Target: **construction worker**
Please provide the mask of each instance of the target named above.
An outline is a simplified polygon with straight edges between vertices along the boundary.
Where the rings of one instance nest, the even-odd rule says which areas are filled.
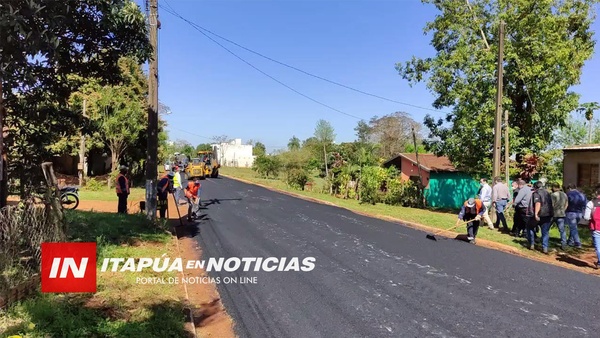
[[[188,212],[187,221],[191,223],[193,214],[195,217],[194,206],[199,206],[200,200],[200,180],[197,179],[193,182],[188,182],[188,185],[185,190],[185,195],[188,201]]]
[[[175,175],[171,172],[164,175],[159,181],[157,186],[158,206],[159,211],[161,219],[166,217],[166,212],[168,205],[168,194],[172,192],[172,180]]]
[[[175,191],[175,197],[178,204],[180,203],[181,197],[182,187],[182,183],[179,166],[175,166],[174,169],[173,183],[173,187]]]
[[[484,204],[480,199],[470,198],[464,203],[458,216],[457,224],[462,221],[469,221],[467,224],[468,239],[470,243],[475,244],[476,242],[476,238],[480,224],[480,220],[485,214],[487,210]]]
[[[123,165],[120,168],[119,173],[116,179],[116,193],[118,197],[118,213],[127,213],[127,200],[130,193],[130,189],[129,182],[126,176],[128,172],[128,168]]]

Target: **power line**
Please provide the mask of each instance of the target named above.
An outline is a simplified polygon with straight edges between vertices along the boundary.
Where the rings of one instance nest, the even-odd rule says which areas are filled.
[[[204,31],[208,33],[232,44],[249,52],[273,62],[286,67],[297,71],[309,76],[362,94],[373,97],[390,102],[425,110],[432,111],[439,113],[447,113],[443,111],[416,105],[388,98],[378,95],[366,92],[344,84],[316,75],[270,57],[239,44],[197,24],[192,22],[180,15],[165,1],[171,10],[164,9],[170,14],[175,16],[189,24],[194,28]]]
[[[241,57],[236,54],[232,51],[208,35],[198,28],[194,26],[194,24],[188,20],[184,18],[175,12],[168,9],[163,6],[159,6],[170,14],[175,16],[187,22],[194,28],[199,32],[219,46],[246,64],[262,74],[299,95],[304,97],[312,101],[329,109],[337,112],[344,115],[355,118],[359,120],[363,120],[365,119],[351,114],[346,113],[338,109],[328,105],[309,96],[304,94],[279,80],[255,66]]]

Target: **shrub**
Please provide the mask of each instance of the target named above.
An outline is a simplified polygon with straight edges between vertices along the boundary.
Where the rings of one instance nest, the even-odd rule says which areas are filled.
[[[86,190],[93,191],[99,191],[104,189],[105,187],[105,183],[103,183],[95,179],[90,179],[86,181],[84,189]]]
[[[255,159],[252,169],[256,172],[263,177],[268,178],[271,174],[273,177],[277,177],[282,166],[281,161],[275,156],[260,155]]]
[[[304,190],[305,185],[309,182],[309,175],[307,171],[303,169],[296,168],[286,169],[286,183],[290,186],[295,187],[293,188]]]

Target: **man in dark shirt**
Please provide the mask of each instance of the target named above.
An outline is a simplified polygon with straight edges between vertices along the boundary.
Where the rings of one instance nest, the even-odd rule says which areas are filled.
[[[534,211],[534,216],[527,229],[527,237],[530,248],[532,251],[534,248],[534,244],[536,228],[538,225],[541,229],[542,237],[542,249],[544,253],[548,254],[549,238],[549,232],[552,221],[553,213],[554,215],[551,197],[549,193],[545,188],[543,182],[537,181],[534,186],[535,189],[532,195],[532,208]]]
[[[168,194],[173,192],[173,182],[172,182],[174,175],[173,171],[163,176],[159,181],[157,185],[158,208],[159,212],[160,218],[166,218],[166,212],[168,208]]]
[[[129,182],[126,176],[128,172],[128,168],[125,166],[121,166],[120,171],[116,179],[116,193],[118,197],[118,213],[127,213],[127,200],[130,193]]]
[[[567,187],[568,193],[567,191],[568,204],[565,215],[566,215],[566,219],[569,226],[569,236],[567,242],[569,246],[574,246],[577,248],[581,248],[581,243],[580,238],[578,232],[578,225],[583,216],[586,208],[587,200],[584,194],[583,194],[577,190],[575,184],[569,184]]]

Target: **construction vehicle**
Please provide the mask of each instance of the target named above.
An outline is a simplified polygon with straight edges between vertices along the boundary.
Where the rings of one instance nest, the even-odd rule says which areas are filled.
[[[204,164],[204,177],[218,178],[220,165],[217,160],[216,151],[199,151],[197,154]]]
[[[205,177],[205,162],[204,162],[199,158],[193,158],[189,163],[185,170],[186,179],[191,180],[200,179],[204,179]]]

